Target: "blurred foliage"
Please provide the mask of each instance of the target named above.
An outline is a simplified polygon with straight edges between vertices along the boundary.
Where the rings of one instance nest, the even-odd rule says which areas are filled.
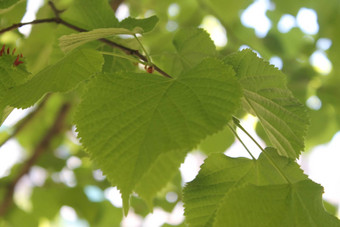
[[[152,31],[142,36],[142,40],[155,62],[175,75],[186,66],[184,60],[177,57],[177,51],[183,56],[186,52],[176,38],[187,35],[190,43],[194,45],[187,52],[198,51],[194,56],[186,56],[189,60],[189,64],[195,64],[200,53],[207,55],[226,55],[238,50],[244,44],[256,51],[266,60],[278,56],[282,61],[282,70],[287,76],[288,86],[296,98],[305,104],[310,97],[317,97],[321,103],[320,107],[308,105],[311,123],[305,142],[307,153],[315,146],[329,142],[336,132],[340,130],[340,76],[340,0],[305,0],[301,1],[287,0],[274,0],[268,1],[271,6],[265,15],[271,20],[271,28],[264,37],[256,36],[254,29],[244,26],[241,21],[242,12],[254,2],[249,0],[161,0],[126,0],[121,3],[127,6],[132,17],[144,18],[156,14],[160,20]],[[74,110],[72,109],[63,132],[54,139],[48,151],[43,154],[35,164],[43,169],[46,177],[40,176],[43,185],[35,184],[31,177],[31,182],[28,187],[31,191],[26,205],[17,202],[10,209],[7,216],[0,222],[0,226],[43,226],[45,222],[54,227],[60,218],[60,209],[64,206],[72,207],[80,219],[87,221],[89,226],[119,226],[122,219],[122,209],[109,203],[107,199],[93,202],[85,192],[85,188],[90,185],[96,185],[102,193],[111,186],[106,179],[102,179],[93,173],[95,168],[79,144],[72,126]],[[53,23],[33,25],[30,35],[26,37],[15,29],[0,35],[1,44],[5,43],[23,53],[27,70],[35,75],[47,66],[65,58],[56,41],[61,35],[75,33],[69,29]],[[47,98],[45,104],[28,124],[15,137],[24,150],[23,160],[28,158],[46,132],[51,127],[62,104],[66,102],[78,104],[80,99],[79,93],[87,93],[83,86],[88,80],[84,80],[81,84],[72,89],[80,92],[56,93]],[[56,5],[66,10],[60,15],[64,20],[87,29],[118,26],[118,22],[109,6],[110,1],[77,1],[55,0]],[[207,34],[193,34],[191,29],[200,26],[205,16],[214,16],[226,30],[228,41],[226,45],[217,49],[217,53],[205,50],[194,39]],[[296,17],[301,8],[313,9],[317,14],[319,30],[315,35],[306,34],[297,26],[284,33],[279,31],[278,24],[283,15],[289,15]],[[182,181],[180,173],[172,173],[172,178],[153,200],[153,205],[171,213],[178,202],[182,204]],[[26,0],[12,0],[0,2],[0,29],[21,21],[25,12]],[[205,139],[197,148],[206,154],[221,153],[232,145],[235,139],[229,129],[225,129]],[[317,44],[320,39],[330,39],[331,47],[322,51],[332,64],[332,70],[324,76],[310,61],[312,54],[320,50]],[[128,60],[105,55],[104,60],[103,71],[137,71],[138,67]],[[0,181],[0,202],[4,199],[6,185],[14,179],[19,171],[22,163],[17,163]],[[151,208],[143,199],[133,196],[131,206],[136,214],[144,218],[149,214]],[[37,13],[37,19],[49,18],[54,15],[46,0]],[[122,38],[114,38],[116,42],[130,47],[139,48],[134,40]],[[16,125],[11,128],[0,128],[0,142],[14,131]],[[112,47],[104,46],[98,42],[87,45],[106,51],[112,51]],[[258,123],[256,130],[264,141],[268,141],[262,126]],[[168,192],[175,192],[178,197],[173,203],[165,199]],[[325,202],[327,210],[335,215],[337,209]],[[76,157],[80,166],[73,166],[71,157]],[[0,116],[5,117],[12,109],[8,107]],[[166,223],[162,226],[186,226],[183,222],[177,225]],[[186,29],[185,32],[175,33],[181,29]],[[169,13],[170,8],[175,11]]]

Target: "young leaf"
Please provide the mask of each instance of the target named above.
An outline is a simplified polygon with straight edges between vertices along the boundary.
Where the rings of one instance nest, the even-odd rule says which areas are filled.
[[[20,84],[24,83],[29,77],[31,77],[30,73],[26,71],[24,65],[20,64],[18,66],[14,66],[13,64],[16,58],[16,55],[12,56],[11,54],[9,55],[4,52],[0,57],[0,96],[4,94],[7,90],[19,85]],[[10,53],[14,50],[9,50]],[[6,47],[5,50],[6,52]]]
[[[61,48],[64,52],[68,52],[88,42],[96,40],[103,38],[111,37],[115,35],[122,34],[128,34],[132,35],[141,32],[140,28],[136,28],[133,30],[129,30],[125,28],[99,28],[88,32],[83,32],[69,35],[65,35],[59,38],[59,44]]]
[[[244,94],[243,102],[244,108],[252,114],[258,117],[271,143],[277,150],[280,155],[292,158],[297,158],[304,146],[303,140],[306,133],[306,129],[308,124],[308,118],[306,114],[306,110],[300,102],[296,100],[286,86],[284,74],[276,68],[259,58],[250,50],[245,50],[229,56],[225,58],[225,62],[232,65],[243,88]]]
[[[100,28],[85,32],[62,36],[59,40],[61,49],[65,52],[71,51],[72,50],[88,42],[117,35],[125,34],[130,35],[139,34],[150,31],[155,26],[159,19],[155,16],[153,16],[145,19],[140,19],[128,18],[122,21],[119,27],[111,28]]]
[[[198,144],[204,137],[222,129],[238,106],[241,93],[232,69],[222,64],[219,60],[211,59],[206,59],[196,67],[183,74],[177,79],[165,78],[155,74],[121,72],[113,74],[103,74],[92,81],[78,109],[75,120],[81,141],[88,150],[91,157],[107,176],[109,180],[119,188],[123,197],[125,213],[127,212],[129,196],[139,180],[150,168],[160,154],[171,151],[188,151]]]
[[[287,183],[285,179],[272,164],[268,157],[282,170],[288,180],[293,183],[307,179],[295,161],[279,156],[274,148],[266,148],[265,153],[261,154],[257,161],[244,158],[231,158],[222,154],[211,154],[205,161],[197,177],[185,187],[184,192],[185,215],[187,223],[191,226],[212,226],[215,218],[216,212],[218,212],[225,197],[233,190],[245,184],[266,185],[282,184]],[[247,215],[241,212],[240,215]]]
[[[233,190],[225,197],[223,202],[219,207],[213,226],[244,226],[255,227],[259,226],[268,227],[276,226],[278,227],[295,226],[304,227],[317,226],[340,227],[340,220],[326,212],[322,203],[322,196],[323,188],[310,180],[305,180],[292,184],[270,185],[265,186],[247,185]]]
[[[70,90],[77,86],[82,81],[88,78],[95,73],[101,70],[103,62],[103,57],[99,52],[92,50],[80,50],[78,49],[68,54],[58,62],[44,69],[27,82],[8,90],[0,100],[1,107],[4,107],[8,105],[19,108],[26,108],[32,105],[40,99],[46,92],[65,92]]]
[[[16,58],[16,55],[12,56],[11,54],[6,54],[6,47],[4,53],[3,51],[0,57],[0,102],[1,104],[1,100],[5,97],[7,92],[17,86],[23,83],[31,77],[31,73],[27,72],[24,65],[20,64],[18,66],[14,66],[13,64]],[[11,112],[14,109],[10,107],[3,106],[0,110],[0,126],[3,122]],[[14,50],[10,50],[10,53],[13,51]]]

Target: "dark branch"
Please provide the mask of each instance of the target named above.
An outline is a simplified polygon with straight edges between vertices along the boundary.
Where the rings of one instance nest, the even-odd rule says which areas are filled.
[[[56,18],[51,18],[47,19],[40,19],[29,22],[21,23],[17,23],[10,26],[6,28],[0,30],[0,34],[5,33],[5,32],[13,30],[23,26],[32,24],[49,23],[57,23],[56,20]]]
[[[65,103],[61,108],[53,124],[45,136],[43,137],[34,150],[32,156],[27,160],[19,173],[12,182],[8,185],[6,193],[4,199],[0,205],[0,217],[5,215],[13,202],[13,198],[15,187],[21,178],[28,173],[31,168],[41,155],[44,151],[48,150],[49,147],[53,139],[57,135],[61,132],[64,126],[65,120],[71,106],[69,103]]]
[[[59,14],[65,11],[63,10],[59,10],[57,9],[52,1],[49,1],[48,3],[54,13],[56,17],[56,18],[60,18]]]
[[[80,32],[87,32],[88,30],[78,27],[65,21],[59,17],[59,14],[63,11],[56,9],[55,5],[50,1],[49,0],[49,4],[55,14],[55,18],[45,19],[35,20],[30,22],[13,24],[12,26],[0,30],[0,34],[1,34],[8,31],[13,30],[22,26],[30,24],[51,23],[61,24],[73,30]],[[121,45],[117,43],[107,39],[100,39],[98,40],[108,45],[121,50],[126,54],[129,55],[133,55],[145,62],[147,61],[147,58],[137,50],[132,49]],[[157,66],[153,65],[156,71],[160,73],[162,75],[168,78],[173,78]]]

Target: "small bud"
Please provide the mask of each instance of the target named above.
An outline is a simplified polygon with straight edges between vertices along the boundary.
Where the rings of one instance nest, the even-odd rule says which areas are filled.
[[[153,73],[154,71],[154,67],[152,66],[145,65],[145,70],[149,73]]]
[[[13,64],[14,66],[18,66],[20,64],[25,63],[23,61],[19,61],[20,55],[17,55],[17,57]]]
[[[3,52],[4,54],[5,48],[5,43],[2,47],[2,49],[0,51],[0,56],[2,56]]]

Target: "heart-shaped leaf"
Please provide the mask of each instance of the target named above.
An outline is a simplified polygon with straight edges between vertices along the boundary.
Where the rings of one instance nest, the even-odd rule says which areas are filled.
[[[125,212],[127,212],[129,196],[141,178],[151,167],[159,155],[166,152],[177,151],[186,152],[193,148],[205,137],[222,129],[238,106],[241,94],[240,87],[235,77],[232,68],[215,59],[207,59],[175,80],[153,74],[139,73],[129,73],[125,72],[100,75],[89,84],[88,91],[85,95],[76,115],[76,123],[80,138],[92,158],[108,177],[108,179],[120,189],[123,197]]]

